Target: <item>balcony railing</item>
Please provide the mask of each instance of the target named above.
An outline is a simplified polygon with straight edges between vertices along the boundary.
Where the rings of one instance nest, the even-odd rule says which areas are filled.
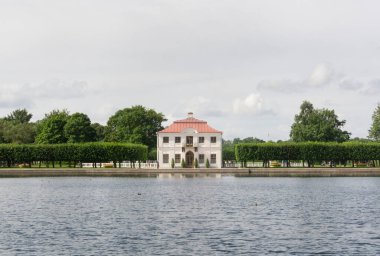
[[[182,147],[198,147],[198,143],[192,142],[194,143],[189,143],[183,142],[182,145]]]

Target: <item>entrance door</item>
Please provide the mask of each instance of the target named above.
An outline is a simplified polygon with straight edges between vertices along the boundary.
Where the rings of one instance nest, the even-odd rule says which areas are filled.
[[[193,167],[194,155],[195,154],[191,151],[188,151],[186,154],[186,167],[189,168]]]

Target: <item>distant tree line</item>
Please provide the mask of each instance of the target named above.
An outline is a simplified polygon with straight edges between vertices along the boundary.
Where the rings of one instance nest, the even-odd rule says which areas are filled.
[[[49,113],[45,114],[44,118],[35,122],[31,122],[32,114],[25,109],[17,109],[7,116],[0,119],[0,143],[21,144],[53,144],[74,143],[97,142],[118,142],[143,144],[154,150],[156,146],[156,132],[163,129],[162,122],[166,120],[163,114],[141,106],[133,106],[118,111],[110,117],[106,125],[102,125],[98,123],[92,123],[89,117],[83,113],[75,113],[71,114],[66,110],[54,110]]]
[[[89,117],[83,113],[75,113],[71,114],[66,110],[54,110],[49,113],[45,114],[44,118],[32,123],[32,114],[25,109],[16,109],[8,115],[0,119],[0,143],[7,144],[53,144],[99,142],[111,142],[134,143],[146,145],[149,149],[148,158],[152,160],[156,158],[156,133],[163,129],[162,123],[167,120],[164,115],[151,109],[139,105],[119,110],[109,118],[106,124],[92,123]],[[380,141],[380,104],[375,110],[372,116],[372,124],[369,130],[368,138],[350,138],[351,134],[343,129],[346,121],[339,119],[334,110],[314,108],[312,103],[305,101],[300,105],[300,112],[296,114],[290,131],[289,142],[338,142],[355,141],[359,142]],[[242,139],[238,138],[223,141],[223,160],[235,160],[235,146],[242,143],[265,143],[262,139],[251,137]]]

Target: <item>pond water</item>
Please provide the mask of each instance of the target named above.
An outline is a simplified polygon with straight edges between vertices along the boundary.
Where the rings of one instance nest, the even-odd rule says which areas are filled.
[[[92,178],[86,177],[56,178],[14,178],[0,179],[0,255],[225,255],[244,254],[251,255],[276,254],[283,255],[287,254],[302,255],[314,254],[337,255],[380,255],[380,178],[237,178],[233,177],[169,179],[147,178]]]

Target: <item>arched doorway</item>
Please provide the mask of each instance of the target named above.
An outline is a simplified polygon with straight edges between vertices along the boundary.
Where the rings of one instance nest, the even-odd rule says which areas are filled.
[[[194,155],[195,154],[191,151],[188,151],[186,154],[186,167],[189,168],[193,167]]]

